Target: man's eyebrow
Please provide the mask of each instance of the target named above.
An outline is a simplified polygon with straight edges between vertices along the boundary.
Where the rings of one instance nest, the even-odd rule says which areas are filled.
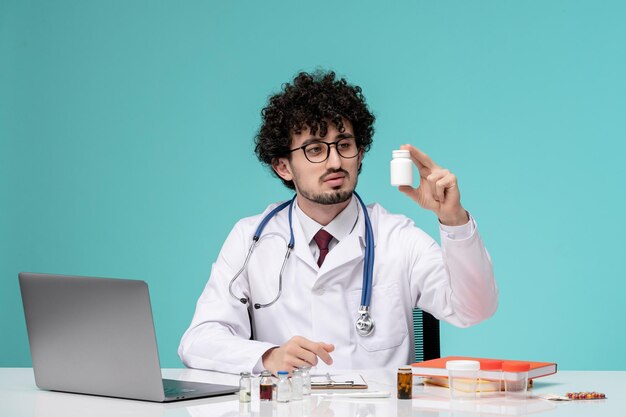
[[[318,142],[324,142],[323,138],[317,137],[311,137],[303,142],[300,146],[301,147],[305,146],[311,143]],[[354,138],[354,135],[350,133],[344,133],[346,132],[338,134],[334,139],[339,140],[349,138]]]
[[[339,134],[335,137],[338,139],[350,138],[354,138],[354,134],[344,132]]]
[[[300,146],[301,147],[302,147],[314,142],[322,142],[322,139],[317,137],[313,137],[304,141]]]

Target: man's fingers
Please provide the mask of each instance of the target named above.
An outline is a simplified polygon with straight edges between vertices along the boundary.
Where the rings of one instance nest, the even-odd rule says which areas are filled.
[[[318,361],[317,359],[317,355],[309,349],[297,344],[291,344],[286,346],[286,350],[287,356],[294,359],[289,361],[292,365],[297,366],[302,366],[306,364],[312,366],[316,366]]]
[[[290,365],[289,370],[292,370],[296,368],[308,367],[312,367],[316,366],[318,362],[316,357],[314,363],[293,357],[289,362]]]
[[[321,342],[320,343],[324,349],[328,352],[330,352],[334,351],[335,347],[333,344],[329,344]]]
[[[455,185],[457,180],[455,175],[449,172],[447,175],[440,179],[436,183],[436,191],[439,198],[439,202],[442,203],[444,202],[445,196],[446,191]]]
[[[430,186],[430,189],[434,200],[439,202],[443,202],[445,195],[445,178],[451,173],[446,169],[441,169],[436,171],[435,171],[426,178],[426,180]]]
[[[321,342],[314,342],[302,337],[301,336],[298,340],[301,347],[311,353],[315,356],[315,363],[313,366],[317,363],[317,358],[321,359],[324,362],[329,365],[333,362],[331,357],[328,352],[334,351],[334,345]]]
[[[421,172],[423,167],[433,170],[439,168],[437,164],[427,155],[423,152],[417,148],[409,144],[405,144],[400,147],[400,149],[405,150],[409,150],[413,162],[417,165]]]
[[[312,351],[314,353],[325,363],[330,366],[333,362],[332,358],[329,354],[330,351],[334,350],[334,345],[328,345],[324,343],[315,343],[315,346]]]
[[[410,186],[403,185],[398,187],[399,191],[400,191],[408,195],[409,194],[414,193],[412,192],[416,189]]]
[[[443,203],[445,199],[445,191],[446,185],[447,183],[445,178],[444,178],[442,179],[441,179],[436,182],[435,189],[437,197],[437,201],[441,203]]]
[[[328,353],[326,350],[322,349],[321,350],[318,354],[318,356],[322,361],[328,365],[331,365],[333,362],[332,358]]]
[[[305,344],[304,342],[302,346],[306,349],[313,353],[320,359],[324,362],[329,365],[333,362],[331,357],[328,352],[334,350],[334,346],[321,342],[313,342],[305,339]],[[332,346],[332,350],[326,350],[331,349]]]

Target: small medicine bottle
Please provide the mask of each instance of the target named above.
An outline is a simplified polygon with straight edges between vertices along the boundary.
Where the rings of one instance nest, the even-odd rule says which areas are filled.
[[[503,362],[502,360],[488,359],[479,360],[480,365],[479,374],[479,392],[481,398],[499,397],[500,393],[503,389],[502,374],[502,366]]]
[[[397,399],[412,399],[412,382],[413,376],[412,371],[410,367],[399,367],[397,375]]]
[[[260,376],[260,382],[259,389],[260,397],[259,397],[261,401],[272,401],[273,386],[273,382],[271,374],[269,371],[263,371]]]
[[[413,182],[413,163],[410,157],[410,152],[407,150],[394,150],[392,153],[392,160],[390,164],[391,180],[391,185],[396,186],[405,185],[412,186]]]
[[[300,370],[302,375],[303,385],[303,396],[307,396],[311,395],[311,384],[310,367],[301,367]]]
[[[528,373],[530,369],[530,365],[528,362],[506,361],[502,365],[503,377],[506,395],[507,398],[515,398],[524,399],[528,394]]]
[[[303,386],[302,369],[294,369],[292,372],[291,382],[292,386],[292,392],[291,399],[295,401],[296,400],[302,400],[303,396]]]
[[[291,398],[291,383],[289,379],[287,371],[278,371],[278,380],[276,384],[276,401],[284,403],[285,402],[289,402]]]
[[[453,400],[475,400],[478,387],[478,379],[480,364],[478,361],[470,360],[448,360],[446,363],[446,368],[448,373],[448,377],[450,397]]]
[[[251,384],[252,386],[251,374],[248,372],[241,372],[240,375],[241,377],[239,383],[239,401],[242,403],[246,403],[251,402]]]

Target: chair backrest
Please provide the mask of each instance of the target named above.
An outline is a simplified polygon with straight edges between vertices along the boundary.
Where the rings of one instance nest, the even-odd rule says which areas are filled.
[[[440,357],[440,334],[439,321],[429,313],[425,312],[416,307],[413,311],[413,323],[414,345],[414,356],[415,362],[421,362],[426,360],[435,359]]]

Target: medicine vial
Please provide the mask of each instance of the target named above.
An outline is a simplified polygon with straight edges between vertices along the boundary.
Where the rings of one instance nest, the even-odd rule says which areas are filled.
[[[262,371],[261,376],[259,389],[260,395],[260,401],[271,401],[273,392],[273,382],[270,371]]]
[[[242,403],[246,403],[251,402],[251,385],[252,383],[251,378],[251,374],[248,372],[241,372],[240,375],[241,377],[239,383],[239,401]]]
[[[397,399],[412,399],[412,382],[413,376],[412,371],[410,367],[402,367],[398,369],[397,378]]]
[[[289,402],[291,398],[291,383],[288,377],[288,371],[278,371],[278,380],[276,386],[276,402]]]
[[[413,164],[408,150],[394,150],[392,153],[392,160],[390,164],[391,172],[391,185],[396,186],[405,185],[412,186],[413,182]]]
[[[301,367],[300,369],[302,377],[303,383],[303,396],[307,396],[311,395],[311,384],[310,367]]]
[[[296,400],[302,400],[303,396],[303,384],[304,382],[302,376],[302,369],[294,369],[292,373],[291,381],[292,387],[292,392],[291,399],[295,401]]]

